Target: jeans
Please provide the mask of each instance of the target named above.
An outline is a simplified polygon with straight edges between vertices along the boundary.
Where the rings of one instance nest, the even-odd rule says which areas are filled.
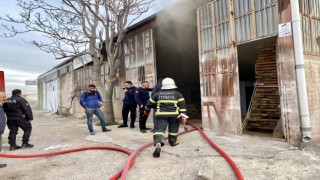
[[[93,132],[93,128],[92,123],[93,115],[96,115],[100,121],[102,130],[105,130],[106,129],[106,125],[105,118],[103,114],[103,113],[100,108],[87,108],[85,111],[87,118],[87,122],[88,130],[91,132]]]

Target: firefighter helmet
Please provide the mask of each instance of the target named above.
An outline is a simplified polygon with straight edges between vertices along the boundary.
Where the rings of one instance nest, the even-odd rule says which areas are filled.
[[[162,85],[161,89],[166,90],[172,89],[176,89],[177,87],[174,80],[171,78],[166,78],[162,80]]]

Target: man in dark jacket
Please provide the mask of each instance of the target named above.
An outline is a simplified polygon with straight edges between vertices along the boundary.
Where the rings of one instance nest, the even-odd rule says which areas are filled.
[[[1,153],[2,145],[2,135],[4,132],[6,124],[6,119],[5,114],[3,110],[2,105],[5,102],[6,98],[6,94],[2,92],[0,92],[0,151]],[[0,164],[0,168],[6,167],[8,165],[6,164]]]
[[[96,86],[92,84],[88,86],[88,90],[81,95],[80,102],[81,106],[85,109],[85,111],[87,118],[87,123],[88,129],[91,135],[95,135],[92,124],[93,115],[96,115],[100,121],[102,130],[102,132],[112,131],[111,130],[106,128],[106,124],[104,115],[100,108],[101,107],[103,106],[103,100],[100,94],[96,89]]]
[[[164,79],[161,78],[157,80],[159,81],[157,83],[153,88],[151,95],[152,96],[158,92],[161,91],[162,84],[162,80]]]
[[[130,128],[135,128],[134,123],[135,123],[136,115],[136,109],[137,105],[135,101],[135,95],[136,87],[134,86],[133,85],[131,81],[126,81],[124,85],[125,85],[124,91],[125,89],[125,97],[124,95],[122,110],[123,124],[119,125],[118,128],[121,128],[128,127],[128,117],[130,111],[131,122],[130,123]]]
[[[151,96],[152,96],[158,92],[161,91],[162,83],[163,78],[159,78],[156,85],[154,86],[152,91]],[[155,125],[155,111],[153,111],[153,122]],[[153,132],[153,129],[150,131]]]
[[[154,144],[156,148],[153,154],[154,157],[160,157],[161,148],[164,144],[164,137],[167,126],[169,125],[168,129],[169,133],[169,138],[168,138],[170,146],[175,146],[179,144],[178,140],[177,140],[179,128],[179,121],[178,117],[180,113],[186,113],[186,107],[185,100],[182,94],[175,89],[177,88],[173,79],[169,78],[165,78],[162,82],[162,86],[160,91],[153,95],[148,101],[146,105],[146,110],[145,114],[148,114],[153,107],[156,106],[155,113],[155,118],[156,118],[155,122],[153,140],[154,138]],[[183,121],[187,121],[184,118]]]
[[[149,88],[149,82],[147,81],[142,81],[141,84],[142,85],[138,88],[137,89],[135,95],[135,100],[139,107],[139,122],[140,132],[142,133],[146,133],[146,130],[150,130],[152,128],[146,128],[146,122],[149,116],[144,114],[145,108],[145,106],[150,97],[149,95],[149,91],[151,91]]]
[[[16,89],[12,91],[12,97],[8,98],[6,102],[3,107],[8,119],[7,124],[7,125],[9,129],[10,130],[8,139],[9,141],[10,146],[10,150],[14,150],[19,149],[22,147],[28,148],[32,148],[34,145],[28,144],[32,129],[31,121],[33,120],[33,116],[31,108],[29,104],[25,99],[21,97],[21,90],[17,89]],[[21,128],[24,132],[22,141],[22,145],[21,147],[16,145],[16,136],[18,133],[18,128]]]

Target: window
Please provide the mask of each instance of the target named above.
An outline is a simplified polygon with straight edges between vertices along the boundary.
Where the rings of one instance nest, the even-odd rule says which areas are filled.
[[[302,29],[303,43],[304,53],[308,54],[319,55],[320,55],[320,5],[320,1],[318,0],[300,0],[300,10],[302,17],[302,23],[301,21]]]
[[[154,69],[153,65],[154,61],[153,52],[153,32],[152,30],[148,30],[142,33],[141,33],[136,36],[129,39],[124,43],[125,53],[125,58],[126,78],[131,81],[135,84],[137,84],[142,81],[153,78],[153,75],[147,74],[148,69],[152,68]]]
[[[88,85],[92,83],[92,78],[91,80],[92,72],[92,67],[87,67],[85,68],[79,69],[74,72],[74,79],[75,85],[75,89],[83,91],[81,90],[83,90],[87,89]]]

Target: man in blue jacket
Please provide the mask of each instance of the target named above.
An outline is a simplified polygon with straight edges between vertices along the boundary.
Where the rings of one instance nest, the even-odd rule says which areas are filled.
[[[101,125],[102,131],[104,132],[111,131],[111,130],[106,128],[106,124],[104,115],[100,108],[101,107],[103,106],[103,100],[100,94],[96,89],[96,86],[92,84],[91,84],[86,92],[82,93],[80,101],[81,106],[85,109],[86,117],[87,115],[87,123],[88,129],[91,135],[95,135],[92,124],[93,114],[97,116],[99,118]]]
[[[142,133],[146,133],[146,130],[150,130],[152,128],[147,128],[146,126],[146,122],[149,116],[144,114],[145,108],[145,106],[150,97],[149,95],[149,91],[153,90],[149,88],[149,82],[147,81],[142,81],[140,87],[136,89],[135,96],[135,100],[139,107],[139,122],[140,132]]]
[[[3,110],[2,105],[5,101],[6,97],[6,94],[2,92],[0,92],[0,150],[1,152],[2,144],[2,135],[4,132],[6,124],[6,119],[5,114]],[[6,164],[0,164],[0,168],[6,167],[8,165]]]
[[[121,128],[128,127],[128,117],[130,111],[131,122],[130,123],[130,128],[135,128],[134,123],[135,123],[136,115],[136,109],[137,105],[135,101],[135,95],[136,87],[134,86],[133,85],[131,81],[126,81],[124,85],[125,85],[124,92],[125,90],[125,95],[123,101],[122,114],[123,120],[123,124],[119,125],[118,128]]]

